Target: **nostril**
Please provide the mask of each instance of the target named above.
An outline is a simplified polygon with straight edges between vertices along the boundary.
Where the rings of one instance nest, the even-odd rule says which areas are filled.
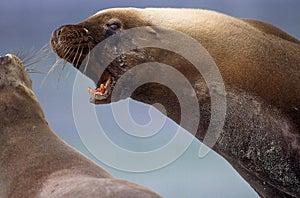
[[[56,45],[57,44],[58,44],[59,37],[61,32],[60,30],[55,30],[52,35],[51,42]]]
[[[61,29],[57,29],[55,32],[56,38],[59,39],[61,33]]]
[[[52,35],[52,40],[53,40],[55,44],[57,44],[61,35],[62,30],[64,26],[61,26],[61,27],[55,30]]]
[[[0,56],[0,64],[4,64],[9,60],[9,56],[5,55],[7,56]]]

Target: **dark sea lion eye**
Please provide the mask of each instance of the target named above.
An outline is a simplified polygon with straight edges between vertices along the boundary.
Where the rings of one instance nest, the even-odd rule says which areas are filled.
[[[107,24],[107,28],[108,26],[111,30],[115,31],[119,29],[120,27],[120,25],[119,24],[114,22],[115,23],[111,23]]]

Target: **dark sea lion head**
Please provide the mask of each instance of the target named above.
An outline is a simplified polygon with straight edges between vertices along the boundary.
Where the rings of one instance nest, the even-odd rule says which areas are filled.
[[[110,9],[101,11],[77,24],[69,25],[64,25],[53,31],[50,41],[51,46],[54,52],[61,58],[65,60],[84,73],[93,80],[97,85],[97,90],[89,89],[90,96],[95,95],[95,103],[109,103],[112,90],[117,80],[127,71],[135,65],[151,61],[154,56],[158,54],[161,56],[162,54],[161,50],[149,49],[137,49],[121,54],[108,65],[101,65],[102,60],[98,60],[112,57],[114,53],[120,53],[122,46],[137,45],[130,39],[126,40],[123,36],[123,43],[119,43],[117,38],[108,45],[104,46],[104,52],[96,55],[100,57],[95,59],[88,57],[88,54],[100,43],[113,36],[116,38],[125,30],[126,30],[138,27],[149,27],[148,31],[155,34],[154,30],[149,26],[153,25],[148,21],[142,18],[138,9],[132,8],[123,8],[121,9]],[[102,66],[98,67],[95,67],[96,64],[89,63],[88,65],[93,65],[92,69],[84,62],[88,59],[91,62],[95,61]],[[85,70],[93,70],[86,73]]]
[[[133,50],[126,54],[121,55],[108,65],[99,65],[106,68],[87,67],[83,60],[88,59],[88,54],[97,46],[107,39],[118,35],[127,30],[139,27],[149,27],[149,32],[160,39],[160,33],[151,27],[155,26],[179,31],[193,38],[205,47],[216,63],[224,81],[227,89],[233,89],[244,90],[252,94],[262,96],[265,100],[291,114],[298,120],[299,114],[299,86],[297,74],[299,70],[297,54],[300,42],[277,28],[265,23],[259,23],[252,20],[242,20],[219,13],[204,10],[198,11],[191,9],[160,9],[114,8],[101,11],[77,24],[62,26],[53,32],[50,42],[53,50],[59,57],[65,60],[84,73],[97,84],[96,90],[90,89],[90,94],[98,97],[97,103],[110,103],[109,97],[116,81],[127,71],[135,65],[154,61],[172,66],[177,65],[177,69],[192,82],[194,73],[197,79],[202,77],[193,66],[188,68],[188,63],[180,57],[166,51],[153,49],[143,49]],[[108,46],[111,50],[97,55],[102,59],[113,55],[114,49],[119,50],[118,44]],[[281,48],[282,44],[289,47],[288,53],[286,48]],[[135,43],[129,40],[128,45]],[[273,67],[274,63],[279,67]],[[289,78],[288,83],[285,81]]]
[[[53,31],[50,41],[51,46],[54,52],[60,57],[64,59],[72,64],[76,67],[79,67],[86,55],[99,43],[108,37],[115,34],[120,31],[143,25],[142,20],[139,24],[138,17],[135,17],[136,13],[135,13],[134,9],[116,9],[112,10],[101,11],[81,22],[77,24],[68,25],[64,25]],[[122,18],[126,18],[126,22],[123,21]]]

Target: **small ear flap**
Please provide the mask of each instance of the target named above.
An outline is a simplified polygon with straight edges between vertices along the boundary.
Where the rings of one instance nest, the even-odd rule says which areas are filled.
[[[156,30],[158,30],[158,26],[146,26],[145,29],[148,33],[155,35],[158,35],[158,31]]]

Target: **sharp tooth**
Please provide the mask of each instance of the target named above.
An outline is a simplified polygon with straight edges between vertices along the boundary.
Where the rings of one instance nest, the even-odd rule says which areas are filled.
[[[111,76],[109,76],[105,84],[105,88],[107,88],[111,81]]]
[[[105,89],[106,89],[104,84],[101,84],[100,87],[99,92],[103,93],[104,91],[105,93]]]

